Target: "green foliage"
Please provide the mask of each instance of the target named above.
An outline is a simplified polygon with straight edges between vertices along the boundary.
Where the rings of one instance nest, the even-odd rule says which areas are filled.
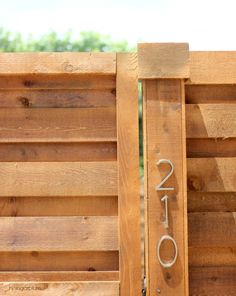
[[[128,51],[132,50],[129,45],[127,41],[114,41],[107,35],[102,35],[96,32],[82,32],[76,40],[73,35],[71,31],[68,32],[62,36],[60,36],[55,32],[51,32],[35,40],[32,35],[25,39],[24,39],[20,33],[13,33],[2,28],[0,28],[0,52],[31,52],[38,51],[57,52],[70,51],[77,52],[98,51],[105,52],[103,51],[116,52]]]

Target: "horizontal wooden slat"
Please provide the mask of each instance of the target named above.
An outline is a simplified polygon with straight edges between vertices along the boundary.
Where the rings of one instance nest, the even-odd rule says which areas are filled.
[[[236,138],[219,138],[215,139],[211,138],[207,138],[203,139],[187,139],[187,157],[193,158],[210,157],[236,157]]]
[[[234,296],[236,289],[236,267],[196,267],[194,268],[190,268],[190,277],[189,275],[190,281],[190,296]]]
[[[187,163],[187,171],[188,191],[214,192],[226,192],[224,191],[232,192],[236,191],[236,158],[188,158]]]
[[[21,217],[13,218],[4,217],[0,218],[0,251],[89,251],[113,251],[118,249],[118,224],[117,217],[94,217]]]
[[[108,107],[115,106],[115,91],[113,90],[51,90],[46,89],[44,90],[0,90],[0,107],[11,108],[79,108]]]
[[[117,149],[116,142],[98,142],[82,143],[84,142],[76,143],[65,143],[59,142],[61,143],[0,143],[0,162],[25,162],[23,161],[36,162],[43,161],[50,162],[55,161],[59,162],[72,161],[113,161],[117,159]]]
[[[0,162],[0,196],[47,196],[89,196],[93,195],[100,196],[117,196],[117,162],[66,162],[62,163],[56,162],[47,162],[43,163],[37,162],[21,162],[17,163],[11,162]]]
[[[102,295],[105,296],[119,296],[119,282],[84,282],[46,283],[42,283],[26,282],[24,283],[0,283],[0,292],[7,296],[12,296],[10,295],[19,296],[23,295],[26,296],[55,296],[53,295],[62,296],[78,295],[85,296],[89,295],[98,296]]]
[[[236,212],[236,192],[188,192],[188,211],[191,212]]]
[[[236,137],[236,104],[186,104],[186,128],[187,138],[219,138]]]
[[[188,230],[189,228],[188,236],[189,246],[200,247],[236,247],[236,229],[235,224],[236,216],[236,212],[228,213],[222,212],[218,213],[207,212],[203,213],[188,213],[188,223],[189,221]]]
[[[0,271],[114,271],[119,269],[119,256],[118,251],[85,252],[86,251],[78,252],[41,252],[34,251],[30,252],[1,252],[0,255],[1,264],[0,267]]]
[[[8,77],[10,76],[4,76],[0,75],[0,89],[5,89],[3,90],[9,89],[13,90],[14,89],[38,89],[42,90],[49,89],[62,89],[66,90],[71,89],[93,90],[95,89],[99,90],[103,90],[107,89],[115,91],[116,85],[116,76],[103,76],[85,75],[81,76],[61,75],[42,75],[38,74],[36,75],[22,75],[14,76]]]
[[[64,73],[71,74],[116,74],[116,53],[91,53],[79,52],[81,53],[69,52],[57,53],[55,52],[51,53],[41,52],[36,53],[0,53],[0,74],[3,75],[28,74],[60,74]]]
[[[79,196],[77,197],[73,196],[67,197],[69,196],[35,197],[29,196],[27,197],[0,197],[0,217],[6,216],[21,217],[29,216],[33,217],[42,216],[118,216],[118,196]]]
[[[0,282],[35,282],[63,282],[68,281],[66,282],[77,281],[119,281],[119,271],[102,271],[76,272],[72,271],[72,272],[67,271],[65,272],[55,271],[57,272],[24,272],[0,272]]]
[[[236,266],[236,247],[223,247],[219,248],[203,247],[198,248],[200,247],[193,248],[195,247],[190,247],[189,250],[189,264],[191,267],[194,266],[225,266]]]
[[[189,104],[210,104],[219,103],[223,104],[230,103],[236,103],[236,85],[225,85],[219,84],[221,85],[186,85],[185,87],[185,91],[186,103]]]
[[[190,52],[190,78],[188,82],[192,84],[236,84],[236,51],[223,51],[213,52],[215,51],[207,52],[202,52]]]
[[[65,142],[109,141],[116,141],[116,121],[115,108],[111,107],[112,108],[94,108],[84,109],[61,108],[20,109],[0,108],[0,142]]]

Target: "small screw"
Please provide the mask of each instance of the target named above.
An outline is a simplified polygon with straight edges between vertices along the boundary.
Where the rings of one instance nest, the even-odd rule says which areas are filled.
[[[159,288],[157,288],[157,293],[160,294],[161,294],[161,289]]]

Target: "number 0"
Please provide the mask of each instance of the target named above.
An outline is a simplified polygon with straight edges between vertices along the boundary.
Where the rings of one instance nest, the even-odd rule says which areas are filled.
[[[173,237],[172,237],[169,235],[163,235],[160,240],[157,246],[157,256],[160,264],[165,268],[171,268],[175,263],[177,259],[178,255],[178,250],[176,242]],[[172,261],[166,262],[161,259],[160,253],[160,249],[163,242],[165,241],[168,240],[172,242],[174,246],[175,252],[175,253],[174,257]]]

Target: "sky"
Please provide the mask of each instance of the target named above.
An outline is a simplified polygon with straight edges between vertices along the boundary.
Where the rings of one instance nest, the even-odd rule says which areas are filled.
[[[135,45],[138,42],[188,42],[191,50],[236,50],[236,0],[142,0],[83,0],[85,1],[76,0],[0,0],[0,27],[3,27],[14,32],[21,32],[25,37],[30,33],[36,37],[40,36],[52,30],[62,34],[71,29],[75,37],[82,31],[95,31],[104,34],[110,34],[113,40],[128,40],[131,45]]]

